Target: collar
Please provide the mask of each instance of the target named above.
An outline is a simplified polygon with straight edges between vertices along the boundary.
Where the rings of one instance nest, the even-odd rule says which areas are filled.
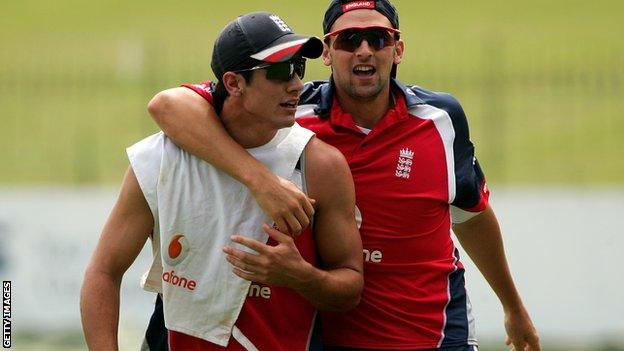
[[[381,119],[377,122],[368,135],[371,136],[378,133],[382,130],[394,124],[409,119],[408,108],[408,96],[400,91],[400,87],[395,86],[392,92],[394,105],[389,108]],[[359,134],[365,134],[361,130],[355,123],[351,114],[344,111],[341,107],[337,100],[335,94],[332,98],[331,112],[329,115],[330,123],[335,126],[339,126],[356,132]],[[418,97],[414,96],[416,99],[420,99]]]
[[[332,105],[334,101],[334,83],[332,79],[328,82],[323,82],[319,81],[313,82],[312,89],[317,91],[320,95],[319,103],[315,110],[315,114],[322,116],[327,116],[332,109]],[[411,87],[407,87],[395,78],[391,78],[391,89],[397,97],[401,96],[403,97],[408,110],[418,105],[426,104],[426,102],[416,95]]]

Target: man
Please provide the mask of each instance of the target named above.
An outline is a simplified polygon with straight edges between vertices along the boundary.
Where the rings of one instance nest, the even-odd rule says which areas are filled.
[[[538,335],[517,291],[508,268],[496,216],[488,203],[489,192],[469,138],[467,120],[459,103],[449,95],[403,85],[394,78],[406,47],[400,36],[398,15],[389,0],[344,1],[332,0],[326,12],[323,25],[325,34],[324,63],[332,69],[331,81],[308,83],[304,89],[298,114],[301,125],[314,131],[319,138],[338,148],[347,158],[355,183],[364,249],[365,284],[360,305],[348,313],[323,313],[323,340],[329,350],[430,350],[463,351],[476,349],[474,322],[464,284],[464,270],[450,235],[451,227],[502,303],[505,314],[506,342],[516,350],[540,350]],[[273,176],[232,142],[222,130],[209,105],[210,90],[197,95],[178,87],[158,94],[150,104],[150,112],[166,134],[185,149],[227,172],[249,187],[266,213],[283,226],[299,230],[307,225],[306,215],[310,200],[298,193],[286,182]],[[197,140],[212,140],[211,145],[200,144]]]
[[[275,174],[296,183],[316,199],[314,225],[294,238],[263,224],[269,220],[244,186],[217,169],[180,149],[161,133],[149,137],[127,149],[131,165],[126,174],[119,198],[110,216],[86,273],[81,295],[82,322],[89,349],[117,349],[117,325],[119,309],[119,287],[123,274],[139,252],[151,231],[156,245],[154,263],[145,281],[145,289],[161,292],[170,349],[175,350],[308,350],[314,341],[316,309],[347,310],[357,305],[363,284],[361,244],[355,221],[353,182],[344,158],[339,151],[313,137],[313,133],[294,123],[294,116],[303,85],[301,81],[305,71],[305,57],[314,58],[321,56],[322,43],[318,38],[296,35],[279,16],[257,11],[239,18],[227,25],[215,42],[211,66],[218,79],[211,102],[218,108],[221,121],[231,137]]]

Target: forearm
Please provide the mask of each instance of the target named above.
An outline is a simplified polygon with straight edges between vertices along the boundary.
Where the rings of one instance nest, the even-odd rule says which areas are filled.
[[[305,279],[302,279],[297,287],[293,287],[296,291],[310,301],[314,306],[320,310],[331,311],[346,311],[355,308],[360,301],[360,297],[363,286],[363,278],[362,273],[350,268],[340,268],[327,271],[316,268],[310,265]]]
[[[118,338],[117,338],[119,314],[119,295],[121,279],[115,280],[109,276],[100,272],[87,271],[81,292],[80,306],[83,329],[89,350],[118,350]]]
[[[485,212],[474,218],[464,223],[454,226],[454,231],[462,246],[480,271],[499,299],[505,311],[510,312],[524,309],[522,301],[514,283],[507,261],[500,229],[494,213],[489,206]]]
[[[218,168],[252,189],[264,178],[275,177],[263,164],[251,156],[246,150],[233,140],[224,127],[211,106],[201,97],[194,92],[186,88],[174,88],[159,93],[151,100],[148,106],[149,113],[167,136],[183,149]]]

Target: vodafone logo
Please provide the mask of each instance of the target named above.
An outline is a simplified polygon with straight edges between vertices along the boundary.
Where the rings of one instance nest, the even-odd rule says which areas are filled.
[[[163,281],[171,285],[181,287],[190,291],[194,291],[197,285],[196,281],[189,278],[176,275],[175,271],[171,270],[173,271],[163,273],[162,277]]]
[[[184,260],[188,254],[190,245],[188,241],[184,235],[176,232],[170,240],[168,245],[166,254],[163,255],[165,260],[168,264],[172,266],[176,265]]]
[[[375,9],[375,1],[355,1],[344,5],[342,5],[342,9],[343,13],[346,12],[353,10],[360,9]]]

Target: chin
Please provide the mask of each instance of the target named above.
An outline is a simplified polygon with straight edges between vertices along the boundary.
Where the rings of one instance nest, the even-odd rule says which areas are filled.
[[[280,122],[278,127],[279,129],[291,127],[294,125],[295,121],[294,115],[289,118],[281,121]]]

